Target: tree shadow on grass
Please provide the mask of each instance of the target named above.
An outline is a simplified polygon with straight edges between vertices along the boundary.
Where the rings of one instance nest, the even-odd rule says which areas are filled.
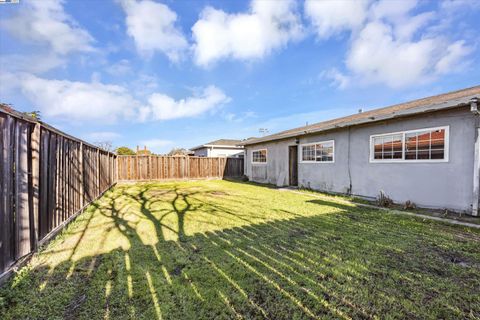
[[[480,261],[479,254],[466,254],[480,242],[472,240],[452,243],[450,234],[433,236],[434,230],[421,229],[421,223],[414,220],[401,220],[402,227],[389,222],[388,218],[376,219],[378,213],[323,200],[306,200],[310,203],[332,208],[331,213],[306,217],[291,212],[291,218],[247,225],[251,212],[238,212],[224,204],[203,200],[213,195],[211,190],[194,190],[176,186],[160,192],[154,184],[142,184],[135,193],[120,188],[107,194],[95,206],[92,215],[77,232],[81,234],[55,267],[44,264],[26,270],[0,291],[0,319],[48,318],[83,319],[109,318],[114,319],[228,319],[232,318],[263,319],[353,318],[362,319],[387,315],[392,318],[460,318],[480,316],[480,301],[477,290],[480,284],[480,271],[474,267],[464,267],[445,258],[453,252],[464,253],[459,259],[473,266]],[[188,234],[188,218],[201,213],[212,219],[235,219],[241,224],[235,227]],[[94,224],[105,228],[93,242],[87,228]],[[110,250],[91,253],[84,246],[93,245],[104,248],[108,243]]]

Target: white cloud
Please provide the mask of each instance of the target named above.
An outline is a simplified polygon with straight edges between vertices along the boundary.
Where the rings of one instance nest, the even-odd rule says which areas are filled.
[[[404,17],[399,19],[395,22],[394,29],[395,37],[401,41],[411,41],[415,34],[419,32],[420,28],[421,28],[427,24],[436,17],[433,12],[425,12],[415,16],[409,17]]]
[[[229,102],[231,99],[220,89],[214,86],[208,86],[193,96],[184,99],[176,100],[167,95],[159,93],[155,93],[150,96],[148,100],[148,105],[142,107],[140,115],[140,120],[146,120],[150,119],[159,120],[165,120],[195,116],[210,111],[214,110],[224,104]]]
[[[442,10],[454,11],[469,10],[476,10],[480,9],[480,2],[477,0],[446,0],[442,1],[440,6]]]
[[[329,79],[332,81],[332,85],[333,85],[341,89],[347,88],[350,83],[350,78],[334,68],[328,70],[321,73],[320,76],[322,78]]]
[[[422,39],[418,41],[400,41],[394,38],[392,27],[379,22],[371,22],[361,31],[358,37],[353,41],[352,46],[347,56],[346,66],[356,75],[359,75],[365,82],[381,82],[393,87],[400,87],[424,81],[431,75],[431,68],[438,49],[442,44],[439,39]]]
[[[72,121],[100,121],[104,123],[113,123],[120,119],[125,119],[135,121],[145,121],[166,120],[190,117],[213,111],[231,100],[223,91],[214,86],[200,88],[190,97],[184,99],[176,100],[169,96],[158,92],[153,93],[147,96],[144,101],[131,95],[126,87],[110,84],[101,83],[99,79],[91,82],[82,82],[63,80],[52,80],[41,78],[31,74],[1,73],[0,82],[6,84],[0,87],[0,95],[4,99],[17,90],[47,117]]]
[[[313,0],[306,0],[304,6],[305,14],[315,28],[317,35],[321,38],[327,38],[342,31],[360,28],[366,18],[368,1],[364,0],[347,1],[327,0],[323,1]]]
[[[12,54],[0,55],[0,69],[5,72],[24,72],[38,74],[43,73],[56,68],[60,67],[64,67],[66,65],[66,61],[63,57],[56,54],[51,53],[49,54],[30,54],[32,55]],[[41,63],[32,63],[32,61],[41,61]]]
[[[350,32],[349,48],[345,58],[345,67],[347,71],[344,75],[336,69],[325,70],[320,76],[330,79],[334,85],[344,88],[354,83],[366,84],[373,83],[381,83],[391,87],[405,87],[431,81],[440,75],[454,72],[466,64],[462,62],[472,52],[472,48],[462,39],[451,40],[443,33],[434,27],[442,23],[442,17],[446,13],[429,11],[415,14],[411,13],[418,8],[418,0],[392,1],[385,0],[371,3],[355,1],[313,1],[307,0],[305,4],[305,12],[310,18],[320,38],[327,38],[341,32]]]
[[[139,1],[133,0],[124,0],[121,3],[126,15],[127,32],[134,40],[137,50],[144,55],[152,55],[155,51],[159,51],[165,54],[172,61],[176,62],[180,59],[184,50],[188,48],[188,43],[180,29],[175,26],[177,19],[177,14],[166,5],[149,0],[143,0]]]
[[[129,74],[133,71],[132,70],[129,60],[123,59],[109,66],[105,69],[108,73],[114,76],[121,76]]]
[[[248,13],[230,14],[223,11],[208,7],[203,10],[199,19],[192,28],[194,43],[193,47],[196,64],[203,66],[207,66],[218,60],[228,58],[243,60],[257,59],[269,54],[275,49],[286,46],[291,41],[302,38],[303,30],[300,17],[297,13],[295,1],[270,1],[252,0]]]
[[[462,69],[465,64],[464,58],[471,54],[473,50],[472,48],[467,46],[464,40],[459,40],[449,45],[446,49],[445,53],[438,61],[435,66],[435,71],[439,74],[446,74],[451,72],[456,68]]]
[[[228,122],[232,122],[239,123],[245,121],[245,120],[257,117],[257,114],[253,111],[247,111],[239,114],[231,113],[233,112],[228,112],[223,114],[224,119],[228,121]]]
[[[413,9],[417,6],[418,0],[407,0],[397,1],[384,0],[373,3],[370,10],[370,14],[372,15],[373,19],[378,19],[385,18],[390,19],[395,18],[402,17],[406,15]]]
[[[31,75],[25,74],[20,76],[16,76],[16,84],[24,96],[40,109],[45,116],[73,120],[85,121],[86,120],[100,120],[109,123],[114,122],[119,118],[123,118],[133,116],[139,104],[128,92],[129,91],[120,86],[104,84],[97,82],[88,83],[63,80],[51,80],[45,79]]]
[[[91,44],[94,40],[87,31],[79,26],[70,16],[65,13],[62,0],[43,0],[41,1],[25,1],[17,14],[0,22],[0,25],[8,31],[15,37],[26,42],[31,42],[48,45],[53,53],[62,55],[77,51],[93,51]]]

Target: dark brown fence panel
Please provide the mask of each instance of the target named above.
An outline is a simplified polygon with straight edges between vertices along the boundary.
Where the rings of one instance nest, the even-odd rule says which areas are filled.
[[[116,156],[63,133],[47,125],[13,111],[0,107],[0,280],[11,271],[16,262],[22,261],[42,243],[50,238],[87,205],[94,200],[116,182]]]
[[[239,158],[223,158],[191,157],[169,156],[159,156],[151,155],[149,156],[117,156],[117,162],[118,168],[116,172],[119,181],[155,180],[196,179],[215,178],[242,177],[244,169],[243,159]]]
[[[1,137],[0,141],[1,153],[1,170],[0,181],[1,185],[0,196],[0,224],[1,228],[0,241],[0,270],[3,270],[11,265],[15,261],[14,242],[14,205],[13,197],[14,193],[14,154],[13,150],[14,144],[14,133],[15,123],[14,119],[6,115],[0,114]]]
[[[227,159],[223,175],[229,177],[240,177],[244,175],[244,161],[243,159],[233,158],[227,158]]]
[[[18,259],[29,253],[31,249],[30,231],[29,184],[29,175],[31,163],[29,163],[29,151],[30,147],[29,142],[29,137],[32,126],[29,122],[17,121],[15,128],[14,157],[14,175],[15,185],[14,194],[15,216],[15,258]]]

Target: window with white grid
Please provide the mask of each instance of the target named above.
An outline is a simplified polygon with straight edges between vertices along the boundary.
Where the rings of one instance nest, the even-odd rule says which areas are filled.
[[[371,162],[396,162],[400,161],[407,162],[420,162],[425,161],[436,162],[434,161],[443,162],[448,161],[448,143],[449,127],[443,127],[414,130],[371,136],[371,143],[370,158]]]
[[[267,151],[266,149],[263,149],[259,150],[254,150],[252,153],[252,163],[266,163],[267,161]]]
[[[301,157],[302,155],[301,162],[323,162],[327,163],[330,162],[334,162],[334,141],[332,140],[330,141],[318,142],[306,144],[301,145],[301,151],[302,149]]]

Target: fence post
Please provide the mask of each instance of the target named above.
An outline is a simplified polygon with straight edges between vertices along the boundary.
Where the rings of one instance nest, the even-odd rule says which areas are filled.
[[[83,142],[80,142],[79,161],[80,181],[80,208],[83,208],[84,206],[85,201],[84,184],[84,160],[83,162],[84,154],[84,149]]]
[[[100,152],[98,148],[96,151],[97,155],[96,163],[96,167],[97,173],[96,171],[97,177],[96,176],[97,181],[95,193],[95,199],[100,193]]]
[[[39,209],[39,187],[40,165],[40,139],[41,125],[38,123],[36,123],[33,128],[31,136],[31,190],[30,194],[31,198],[31,205],[30,209],[31,211],[30,215],[31,238],[31,246],[33,250],[36,250],[38,246],[39,230],[39,218],[40,214]]]

